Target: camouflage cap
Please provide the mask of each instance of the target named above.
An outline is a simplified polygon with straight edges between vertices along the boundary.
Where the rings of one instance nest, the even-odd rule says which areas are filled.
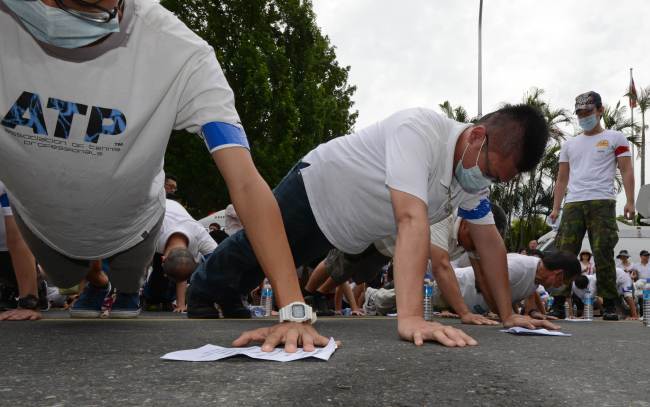
[[[601,96],[597,93],[593,91],[590,91],[585,93],[578,95],[575,100],[575,111],[582,110],[590,110],[601,107],[602,103]]]

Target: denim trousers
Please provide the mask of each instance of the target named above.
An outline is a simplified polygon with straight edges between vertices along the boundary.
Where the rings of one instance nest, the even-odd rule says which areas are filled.
[[[262,282],[265,276],[244,230],[240,230],[222,242],[204,263],[198,266],[191,279],[192,295],[204,300],[217,302],[218,304],[231,303],[239,300],[240,296],[247,294]],[[288,241],[296,267],[307,264],[324,257],[333,246],[323,234],[316,222],[308,199],[300,170],[308,166],[308,163],[298,162],[289,172],[273,191],[279,206]]]

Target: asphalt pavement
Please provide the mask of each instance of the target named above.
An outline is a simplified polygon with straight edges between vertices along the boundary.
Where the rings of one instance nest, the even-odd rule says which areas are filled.
[[[0,406],[259,406],[563,406],[568,405],[613,406],[650,406],[650,330],[637,321],[574,323],[560,321],[563,331],[574,335],[570,337],[544,337],[516,336],[500,332],[498,327],[461,326],[464,330],[479,341],[480,346],[468,348],[447,348],[431,343],[418,347],[398,339],[395,319],[376,317],[321,318],[316,325],[321,333],[342,341],[342,345],[327,362],[310,359],[284,363],[252,360],[242,356],[215,362],[174,362],[161,360],[160,356],[168,352],[211,344],[226,346],[243,330],[272,325],[272,320],[191,320],[179,315],[146,313],[133,320],[71,320],[64,312],[46,312],[46,319],[35,322],[0,322]],[[445,323],[461,325],[457,321],[440,320]]]

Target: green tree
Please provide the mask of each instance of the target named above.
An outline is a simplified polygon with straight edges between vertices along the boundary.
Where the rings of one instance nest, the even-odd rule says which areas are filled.
[[[471,121],[465,108],[460,105],[454,108],[449,101],[445,101],[438,106],[444,114],[449,118],[462,123],[466,123]]]
[[[356,88],[347,84],[349,68],[340,66],[336,60],[335,50],[316,25],[311,2],[304,0],[162,0],[161,4],[170,10],[214,48],[225,75],[234,92],[236,107],[247,134],[255,164],[270,186],[277,184],[293,163],[318,144],[351,131],[358,113],[351,111],[353,103],[351,98]],[[229,201],[225,186],[201,141],[182,132],[174,132],[166,156],[166,170],[179,177],[179,195],[190,204],[193,214],[199,216],[224,207]]]
[[[562,127],[571,123],[571,114],[565,109],[557,109],[550,106],[543,98],[544,90],[534,87],[524,94],[522,103],[535,107],[541,111],[545,118],[551,135],[551,140],[540,163],[530,172],[519,175],[507,183],[492,186],[491,193],[491,199],[502,207],[507,214],[509,223],[515,225],[513,219],[517,218],[516,226],[520,229],[517,233],[510,233],[506,240],[506,244],[510,250],[514,250],[528,242],[530,236],[534,237],[540,235],[542,230],[537,219],[540,215],[547,215],[552,208],[553,200],[553,190],[557,172],[560,144],[565,137]]]

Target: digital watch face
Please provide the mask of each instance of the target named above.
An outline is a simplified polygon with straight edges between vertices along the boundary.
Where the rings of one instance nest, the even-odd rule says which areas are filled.
[[[293,318],[304,318],[305,316],[305,311],[303,306],[299,305],[293,305],[291,311]]]

